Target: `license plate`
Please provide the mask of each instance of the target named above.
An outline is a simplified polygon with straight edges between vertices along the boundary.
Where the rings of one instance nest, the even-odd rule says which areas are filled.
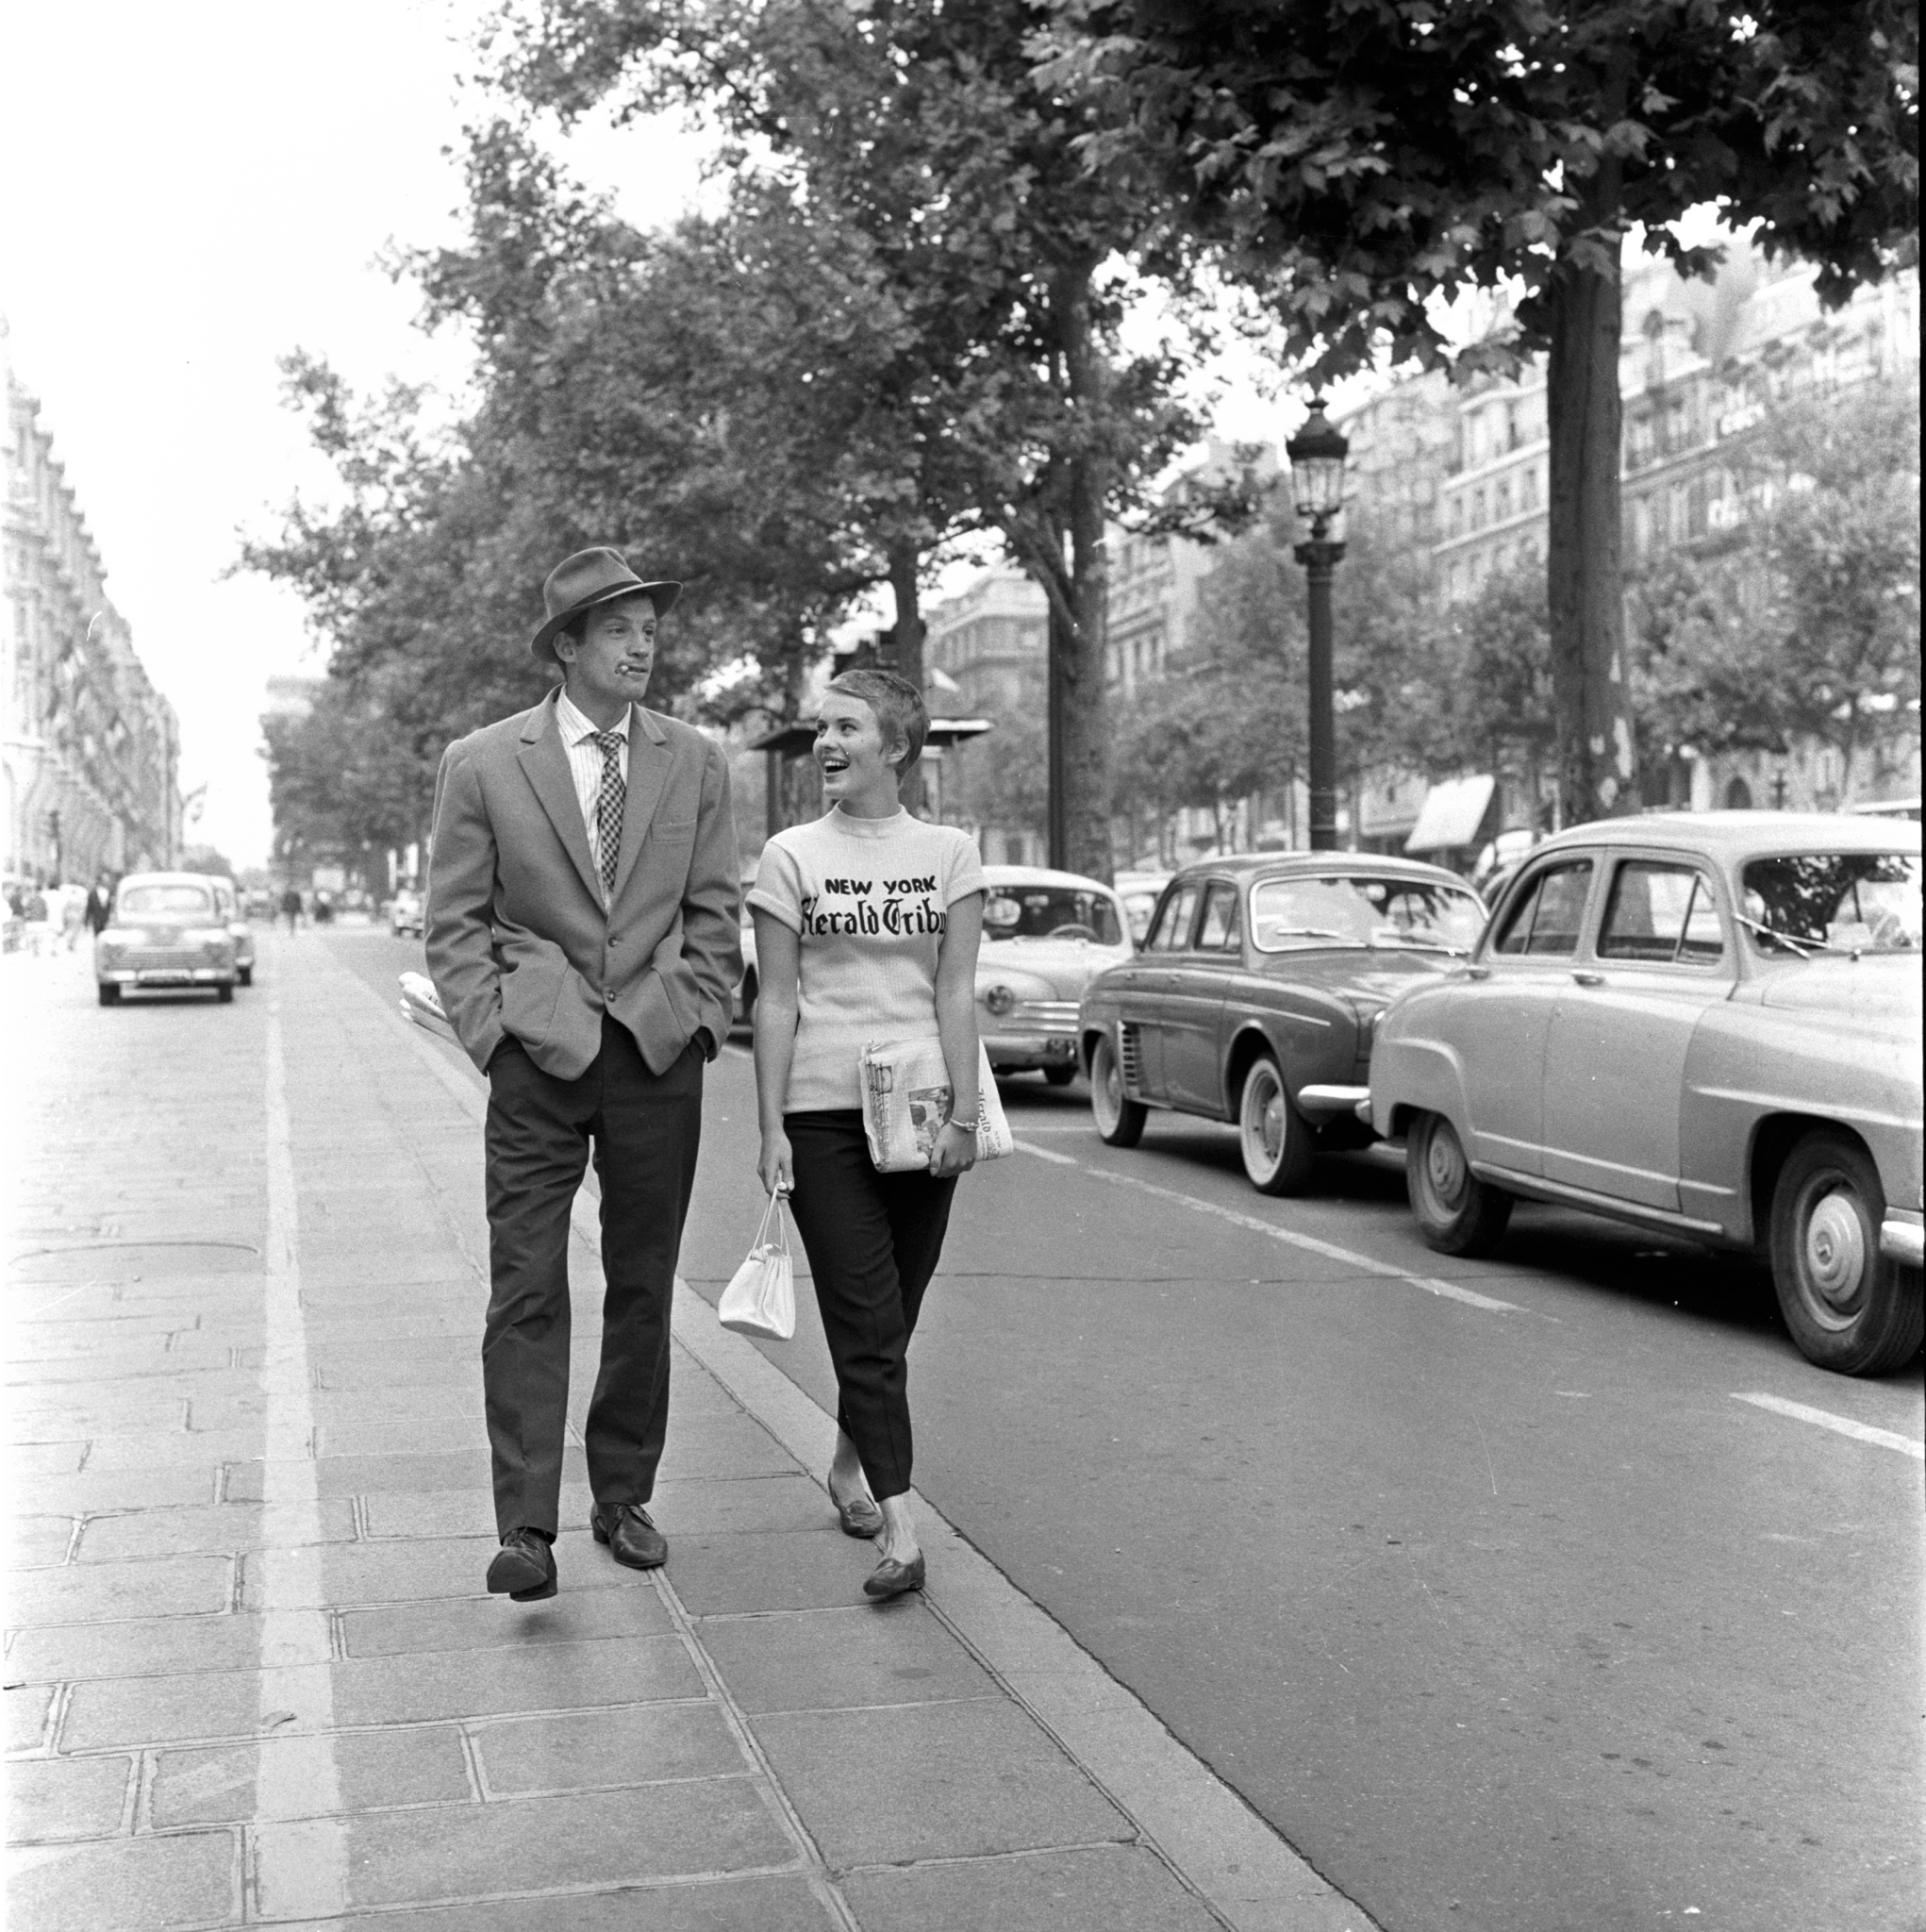
[[[142,969],[137,974],[138,983],[145,985],[191,985],[193,981],[189,972],[164,969]]]

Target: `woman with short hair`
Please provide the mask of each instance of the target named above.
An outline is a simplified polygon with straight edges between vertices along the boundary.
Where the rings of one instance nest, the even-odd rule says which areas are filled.
[[[912,1450],[905,1353],[941,1251],[956,1180],[975,1161],[979,1085],[973,985],[986,883],[973,841],[960,830],[918,820],[901,805],[900,787],[921,754],[929,720],[920,692],[892,672],[857,669],[832,679],[819,707],[814,752],[830,808],[822,818],[771,838],[748,900],[755,918],[758,969],[755,1049],[761,1136],[759,1173],[766,1191],[787,1191],[808,1260],[838,1386],[838,1439],[827,1482],[844,1532],[878,1541],[880,1562],[863,1589],[875,1601],[921,1588],[926,1574],[909,1501]],[[882,1174],[872,1162],[864,1131],[860,1059],[867,1045],[939,1039],[953,1097],[949,1119],[935,1138],[927,1171]]]

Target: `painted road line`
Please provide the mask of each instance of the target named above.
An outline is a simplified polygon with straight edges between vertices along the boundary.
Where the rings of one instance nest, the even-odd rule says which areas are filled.
[[[347,1865],[339,1771],[335,1754],[328,1612],[305,1607],[325,1603],[317,1473],[312,1457],[314,1424],[311,1374],[301,1300],[297,1201],[280,1003],[277,995],[268,1002],[265,1080],[267,1215],[263,1387],[267,1400],[262,1465],[263,1544],[258,1560],[264,1614],[259,1674],[259,1736],[275,1743],[261,1749],[256,1781],[255,1822],[307,1819],[303,1831],[275,1840],[284,1850],[257,1877],[275,1918],[326,1918],[345,1911]]]
[[[1018,1150],[1054,1164],[1071,1167],[1098,1180],[1136,1191],[1223,1221],[1285,1244],[1379,1277],[1403,1281],[1427,1293],[1487,1311],[1520,1311],[1518,1305],[1486,1295],[1446,1280],[1417,1275],[1366,1255],[1171,1189],[1165,1188],[1134,1175],[1121,1174],[1019,1139],[1012,1143]]]
[[[1734,1391],[1732,1398],[1770,1412],[1824,1428],[1850,1439],[1897,1452],[1918,1460],[1926,1460],[1926,1443],[1900,1433],[1874,1426],[1813,1407],[1766,1393]]]

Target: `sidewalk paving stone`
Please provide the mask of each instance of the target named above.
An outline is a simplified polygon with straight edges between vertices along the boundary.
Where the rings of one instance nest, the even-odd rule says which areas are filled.
[[[485,1572],[499,1541],[491,1536],[339,1545],[327,1551],[324,1575],[306,1581],[298,1598],[291,1597],[274,1606],[278,1608],[328,1608],[467,1594],[482,1591]],[[246,1608],[267,1608],[264,1566],[257,1553],[242,1556],[240,1603]]]
[[[4,1698],[6,1724],[6,1751],[10,1754],[41,1750],[46,1745],[49,1723],[58,1688],[58,1684],[34,1685],[25,1681],[9,1680]]]
[[[51,1758],[15,1761],[7,1772],[9,1838],[22,1843],[106,1837],[121,1832],[137,1762],[130,1755],[79,1759]]]
[[[58,1849],[15,1850],[8,1879],[9,1917],[15,1924],[35,1932],[168,1932],[168,1928],[238,1924],[241,1916],[241,1853],[237,1833],[226,1830],[92,1841]]]
[[[119,1558],[208,1552],[236,1553],[260,1548],[274,1525],[264,1505],[251,1502],[225,1502],[198,1507],[152,1508],[90,1517],[82,1531],[75,1561],[86,1563]],[[317,1507],[319,1520],[309,1542],[348,1542],[357,1538],[354,1504],[345,1498],[323,1501]]]
[[[748,1768],[743,1750],[719,1706],[708,1702],[508,1719],[474,1725],[471,1732],[486,1791],[492,1796],[542,1794],[740,1774]]]
[[[751,1725],[780,1783],[832,1866],[904,1862],[1131,1839],[1135,1829],[1026,1713],[1004,1699],[897,1707],[777,1714],[754,1718]]]
[[[693,1616],[710,1616],[740,1612],[843,1608],[858,1601],[862,1580],[875,1565],[873,1545],[840,1535],[826,1536],[820,1525],[807,1530],[752,1534],[701,1534],[679,1536],[672,1550],[672,1579],[679,1598]]]
[[[1140,1847],[1113,1846],[925,1864],[905,1869],[852,1872],[842,1886],[861,1923],[894,1932],[961,1932],[961,1928],[995,1928],[995,1932],[1215,1932],[1220,1923],[1200,1899],[1186,1890],[1164,1864]]]
[[[335,1722],[346,1725],[413,1722],[542,1710],[593,1708],[702,1697],[706,1688],[678,1636],[661,1636],[564,1642],[516,1650],[498,1648],[455,1652],[418,1652],[345,1659],[332,1672]]]
[[[318,1492],[323,1499],[373,1494],[392,1491],[422,1493],[444,1491],[488,1490],[491,1479],[486,1445],[473,1445],[462,1451],[357,1456],[324,1456],[309,1463]],[[225,1464],[224,1497],[232,1503],[259,1499],[269,1466],[259,1460]]]
[[[111,1470],[96,1469],[39,1475],[33,1483],[30,1499],[36,1506],[68,1514],[91,1515],[125,1509],[191,1508],[217,1502],[217,1471],[210,1465],[164,1464],[141,1469]]]
[[[65,1564],[72,1550],[75,1527],[75,1517],[63,1514],[12,1517],[9,1526],[8,1553],[14,1570],[43,1569]]]
[[[162,1465],[191,1464],[211,1470],[223,1462],[259,1457],[262,1445],[262,1431],[257,1426],[222,1431],[134,1429],[124,1433],[102,1433],[80,1439],[85,1452],[81,1467],[89,1474],[111,1471],[144,1472]]]
[[[532,1798],[484,1806],[366,1814],[338,1820],[260,1824],[255,1832],[260,1912],[265,1920],[305,1916],[316,1903],[302,1883],[304,1872],[339,1841],[344,1869],[346,1905],[356,1907],[485,1897],[504,1892],[616,1885],[662,1876],[781,1868],[796,1863],[795,1849],[746,1777],[650,1787],[643,1801],[627,1791]]]
[[[1001,1696],[996,1683],[921,1604],[905,1600],[881,1610],[869,1607],[700,1620],[697,1634],[746,1714],[885,1706]]]
[[[396,1607],[347,1610],[340,1618],[344,1655],[361,1657],[430,1651],[463,1652],[671,1634],[674,1626],[665,1607],[652,1588],[609,1588],[593,1590],[571,1589],[545,1602],[519,1606],[494,1596],[451,1599]]]
[[[186,1674],[90,1679],[73,1684],[60,1725],[57,1747],[64,1753],[141,1747],[162,1742],[257,1736],[262,1725],[258,1679],[252,1670]]]
[[[165,1617],[24,1629],[15,1633],[6,1654],[7,1674],[10,1682],[40,1683],[155,1675],[179,1675],[220,1671],[252,1672],[261,1654],[265,1619],[258,1613],[230,1612],[217,1615]]]
[[[347,1811],[472,1802],[473,1793],[459,1729],[453,1725],[424,1725],[335,1735],[330,1745],[341,1807]],[[163,1750],[158,1752],[150,1799],[156,1827],[251,1822],[259,1815],[260,1771],[277,1757],[298,1764],[309,1740],[272,1739],[254,1743]],[[315,1808],[296,1789],[297,1817],[312,1816]],[[274,1781],[277,1790],[290,1790],[296,1783],[285,1774]]]
[[[87,1565],[68,1565],[57,1570],[27,1573],[15,1582],[8,1611],[14,1626],[123,1621],[132,1616],[188,1615],[224,1609],[234,1601],[234,1561],[224,1556],[196,1556]]]
[[[825,1903],[808,1874],[798,1873],[632,1887],[613,1890],[504,1900],[469,1906],[330,1918],[324,1932],[843,1932],[847,1923]],[[324,1932],[319,1921],[284,1926],[283,1932]]]

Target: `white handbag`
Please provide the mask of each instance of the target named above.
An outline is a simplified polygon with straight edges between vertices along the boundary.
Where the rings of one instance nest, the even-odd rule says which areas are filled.
[[[940,1041],[930,1039],[894,1044],[869,1044],[861,1059],[864,1126],[872,1161],[880,1172],[906,1172],[928,1168],[936,1139],[950,1116],[953,1091]],[[1013,1141],[987,1056],[979,1041],[979,1103],[975,1126],[978,1162],[998,1158],[1012,1151]]]
[[[794,1338],[796,1319],[791,1252],[782,1214],[780,1193],[772,1193],[751,1252],[729,1281],[718,1304],[718,1318],[724,1327],[748,1336],[785,1341]],[[774,1220],[774,1235],[771,1238],[771,1219]]]

